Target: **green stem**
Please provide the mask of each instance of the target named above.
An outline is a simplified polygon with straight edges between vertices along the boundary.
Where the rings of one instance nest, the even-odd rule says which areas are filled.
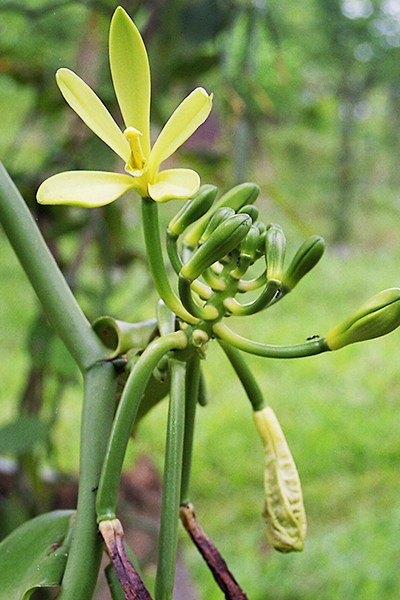
[[[157,571],[155,587],[155,600],[172,600],[176,566],[181,482],[185,413],[185,379],[186,363],[175,359],[170,359],[171,373],[171,385],[164,467],[163,492],[160,531]]]
[[[217,340],[224,351],[241,382],[246,393],[252,405],[253,410],[256,411],[261,410],[266,404],[261,390],[246,361],[239,350],[230,344],[220,339]]]
[[[130,373],[121,397],[115,418],[101,475],[97,497],[97,521],[114,519],[116,507],[119,483],[125,453],[137,412],[150,376],[161,358],[168,352],[175,349],[184,349],[187,345],[187,336],[182,330],[156,339],[145,350]]]
[[[224,302],[225,307],[235,316],[249,316],[261,311],[272,301],[280,285],[280,281],[271,278],[262,292],[257,299],[252,302],[243,305],[235,300],[234,298],[227,298]]]
[[[58,600],[91,600],[96,583],[103,550],[103,546],[97,531],[96,518],[96,491],[98,487],[100,473],[110,433],[115,403],[117,373],[112,363],[106,362],[94,365],[88,372],[85,378],[85,389],[81,433],[81,448],[79,493],[76,520],[74,527],[71,549],[66,567]]]
[[[296,358],[310,356],[325,352],[330,350],[324,337],[311,340],[304,343],[292,345],[268,345],[246,339],[232,331],[223,322],[219,322],[213,325],[213,331],[216,337],[229,343],[240,350],[259,356],[274,358]]]
[[[181,302],[173,290],[170,284],[165,267],[164,259],[161,246],[158,217],[158,208],[157,203],[150,198],[142,198],[142,213],[143,227],[147,253],[151,274],[158,293],[168,307],[179,317],[188,323],[195,324],[199,321],[185,310]]]
[[[0,220],[12,246],[20,261],[37,295],[50,322],[62,339],[80,368],[83,372],[97,361],[107,358],[109,353],[97,337],[75,299],[23,199],[2,164],[0,162]]]
[[[193,441],[194,435],[195,416],[199,392],[200,380],[200,358],[197,353],[188,361],[186,371],[185,426],[181,485],[181,495],[180,500],[181,504],[189,504],[189,486],[192,458]]]
[[[179,294],[185,308],[195,317],[200,320],[216,320],[219,316],[219,312],[217,308],[211,304],[202,307],[193,299],[191,288],[191,281],[188,279],[180,275],[179,278]]]

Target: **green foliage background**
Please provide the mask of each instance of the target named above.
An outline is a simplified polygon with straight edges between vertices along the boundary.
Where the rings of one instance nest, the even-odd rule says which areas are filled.
[[[217,184],[223,191],[242,180],[253,180],[261,185],[260,210],[263,220],[281,223],[287,235],[289,258],[307,235],[317,233],[328,239],[327,253],[319,265],[282,304],[265,313],[234,324],[235,329],[262,342],[293,343],[327,331],[370,296],[387,287],[399,286],[399,216],[400,10],[396,2],[360,0],[291,0],[264,2],[208,0],[148,1],[123,3],[145,36],[152,66],[154,127],[159,128],[187,91],[200,84],[216,94],[213,116],[181,153],[179,161],[196,167],[204,182]],[[291,362],[249,359],[258,378],[285,431],[302,480],[309,527],[305,551],[299,555],[281,556],[267,546],[262,519],[262,450],[253,427],[250,407],[219,349],[212,346],[204,369],[210,394],[209,406],[199,409],[193,473],[193,499],[200,522],[218,546],[251,600],[399,598],[400,582],[398,569],[400,517],[398,468],[400,448],[399,370],[396,351],[398,331],[386,338],[347,348],[340,352]],[[86,2],[35,0],[23,2],[0,0],[0,154],[28,203],[90,320],[106,313],[124,320],[149,318],[154,312],[139,224],[139,204],[132,194],[103,209],[37,208],[34,197],[38,185],[47,175],[71,168],[113,168],[108,150],[72,115],[55,86],[54,71],[62,65],[73,69],[93,86],[113,113],[116,109],[108,71],[106,47],[109,19],[117,3],[110,0]],[[35,475],[44,467],[67,473],[77,472],[79,439],[80,381],[64,348],[43,326],[38,303],[4,236],[0,240],[0,426],[27,414],[49,424],[49,435],[33,441],[29,452],[4,453],[20,464],[31,501],[24,504],[17,495],[0,505],[0,532],[2,536],[19,522],[47,505]],[[141,454],[149,454],[161,470],[166,406],[160,405],[142,423],[127,461],[127,467]],[[184,535],[185,560],[194,576],[200,597],[218,600],[222,596]],[[164,224],[178,207],[177,202],[162,207]],[[45,374],[40,385],[31,381],[36,369]]]

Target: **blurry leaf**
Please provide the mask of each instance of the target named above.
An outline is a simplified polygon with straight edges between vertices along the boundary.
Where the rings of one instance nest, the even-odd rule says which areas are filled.
[[[180,60],[173,66],[171,73],[174,78],[179,79],[189,79],[193,80],[194,77],[202,75],[220,64],[221,57],[219,53],[209,54],[195,56]]]
[[[34,416],[21,416],[16,420],[0,428],[0,453],[5,454],[23,454],[37,444],[46,441],[48,434],[48,424]]]
[[[1,577],[0,600],[27,600],[35,588],[56,586],[61,583],[69,550],[72,528],[72,516],[75,511],[53,511],[30,520],[17,529],[0,544],[0,571]]]
[[[181,35],[191,44],[196,45],[201,42],[214,38],[218,33],[226,24],[227,14],[226,7],[217,0],[202,0],[193,3],[186,7],[183,12]]]

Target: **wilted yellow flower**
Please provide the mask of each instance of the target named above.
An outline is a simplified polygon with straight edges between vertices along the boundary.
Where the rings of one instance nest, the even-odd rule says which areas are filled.
[[[265,507],[264,514],[267,538],[276,549],[282,552],[299,551],[303,550],[306,533],[306,517],[304,508],[300,481],[296,467],[282,430],[272,408],[267,406],[253,413],[255,424],[263,443],[265,462],[264,478],[265,496]]]

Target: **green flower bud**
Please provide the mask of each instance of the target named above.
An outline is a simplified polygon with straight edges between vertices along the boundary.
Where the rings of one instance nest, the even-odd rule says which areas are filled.
[[[236,212],[245,205],[254,203],[258,196],[260,189],[256,184],[250,183],[244,183],[236,186],[223,195],[214,206],[210,208],[208,212],[204,215],[188,229],[184,237],[186,243],[193,246],[196,246],[208,223],[212,214],[214,213],[216,209],[223,207],[230,207]]]
[[[265,243],[265,255],[267,266],[267,279],[274,279],[280,281],[282,280],[284,260],[286,247],[286,239],[282,229],[279,225],[272,224],[268,228]]]
[[[240,215],[244,213],[249,215],[252,219],[253,223],[258,220],[259,212],[258,208],[253,205],[246,205],[241,208],[241,209],[237,211]]]
[[[189,259],[183,266],[181,270],[181,275],[187,279],[192,281],[199,277],[204,271],[238,246],[249,230],[252,224],[251,217],[244,215],[235,214],[227,219],[217,227],[206,241],[200,246],[195,251]]]
[[[224,194],[217,203],[216,207],[228,206],[232,208],[237,212],[244,206],[255,202],[259,194],[260,190],[259,186],[253,183],[246,182],[236,186]]]
[[[195,197],[188,201],[171,220],[168,226],[169,231],[177,236],[181,235],[187,227],[204,215],[211,207],[215,199],[218,192],[217,186],[209,185],[204,185],[199,190]]]
[[[226,207],[221,207],[215,211],[213,215],[211,216],[206,228],[199,240],[198,244],[200,245],[206,241],[217,227],[224,221],[235,214],[235,212],[232,208]]]
[[[337,350],[349,344],[382,336],[392,331],[400,325],[400,288],[392,288],[381,292],[362,305],[357,312],[340,324],[329,331],[326,337],[326,342],[330,350]]]
[[[296,467],[283,433],[278,421],[272,409],[268,406],[253,413],[255,425],[259,433],[264,447],[265,467],[264,475],[265,497],[265,505],[264,516],[266,523],[266,535],[271,544],[278,550],[282,552],[299,551],[303,550],[306,533],[306,517],[304,508],[300,481]]]
[[[325,248],[325,241],[319,236],[313,235],[301,245],[292,260],[288,268],[285,272],[283,276],[282,282],[288,290],[292,290],[300,280],[303,277],[318,263],[324,252]]]
[[[244,275],[251,264],[253,264],[257,257],[256,252],[258,247],[260,235],[258,228],[253,224],[243,240],[241,242],[239,248],[239,259],[236,268],[231,272],[231,276],[236,279],[240,279]]]

